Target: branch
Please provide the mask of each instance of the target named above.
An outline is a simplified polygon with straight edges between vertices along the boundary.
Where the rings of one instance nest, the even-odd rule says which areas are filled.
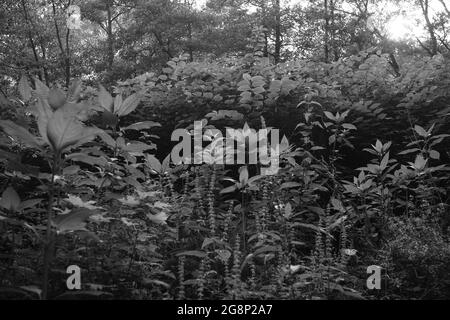
[[[416,39],[422,48],[426,50],[430,56],[433,56],[433,54],[431,50],[421,42],[419,38],[416,37]]]
[[[447,15],[450,17],[450,11],[444,1],[445,0],[439,0],[441,4],[442,4]]]

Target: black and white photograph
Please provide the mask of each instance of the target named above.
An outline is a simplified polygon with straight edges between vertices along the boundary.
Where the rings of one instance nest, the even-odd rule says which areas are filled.
[[[273,319],[300,301],[321,300],[450,300],[450,0],[0,0],[0,300],[145,300],[167,319],[239,318],[243,317]],[[301,304],[288,312],[299,312]]]

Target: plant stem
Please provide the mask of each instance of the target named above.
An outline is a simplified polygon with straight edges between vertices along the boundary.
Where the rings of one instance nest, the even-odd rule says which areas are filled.
[[[246,215],[245,196],[245,190],[243,190],[242,195],[241,209],[242,215],[242,230],[243,248],[243,252],[246,252]]]
[[[44,248],[44,267],[43,288],[42,299],[45,300],[48,298],[49,275],[52,252],[53,235],[51,222],[53,217],[54,188],[54,182],[55,176],[59,166],[59,154],[55,154],[53,159],[52,172],[51,180],[49,188],[49,194],[47,211],[47,215],[46,236]]]

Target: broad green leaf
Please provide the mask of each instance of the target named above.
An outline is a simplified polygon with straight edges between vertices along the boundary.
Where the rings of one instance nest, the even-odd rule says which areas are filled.
[[[380,163],[380,169],[383,171],[386,167],[388,163],[389,159],[389,153],[389,152],[385,154],[387,155],[385,155]]]
[[[69,147],[92,140],[100,132],[98,129],[84,126],[75,116],[67,114],[61,110],[56,110],[49,122],[47,128],[47,135],[52,147],[54,151],[60,152]]]
[[[9,187],[5,189],[5,190],[2,194],[2,196],[0,200],[0,207],[2,207],[7,210],[16,211],[17,211],[21,202],[20,198],[16,191],[11,187]]]
[[[333,197],[331,199],[331,203],[334,209],[339,211],[341,212],[345,212],[345,209],[341,201],[342,200],[337,199]]]
[[[166,221],[168,217],[166,213],[163,211],[160,212],[156,214],[153,214],[149,213],[146,215],[149,220],[157,224],[166,224]]]
[[[38,79],[36,78],[35,77],[35,82],[36,92],[39,98],[40,97],[42,99],[47,100],[49,92],[50,91],[48,87]]]
[[[161,168],[162,172],[160,173],[167,173],[169,171],[170,167],[171,154],[169,153],[163,160],[162,165],[161,163]]]
[[[429,135],[427,131],[422,127],[418,125],[416,125],[415,124],[414,129],[417,133],[418,134],[422,137],[427,137]]]
[[[80,99],[81,87],[81,80],[79,79],[75,79],[72,83],[68,90],[67,95],[67,102],[70,103],[76,103]]]
[[[333,121],[336,121],[336,119],[334,115],[330,112],[326,111],[324,111],[325,116],[329,119]]]
[[[430,150],[429,154],[430,158],[438,160],[440,159],[440,153],[438,151],[434,150]]]
[[[46,99],[39,97],[36,106],[37,114],[36,112],[37,121],[39,132],[41,136],[47,144],[50,144],[47,134],[47,128],[49,120],[53,117],[53,112]]]
[[[301,185],[300,183],[296,182],[286,182],[281,185],[280,189],[295,188],[300,187]]]
[[[421,154],[417,155],[414,164],[412,164],[414,168],[418,170],[422,170],[425,166],[427,162],[427,161]]]
[[[82,230],[86,231],[86,225],[90,216],[96,212],[85,208],[78,208],[71,211],[70,213],[66,214],[59,215],[54,218],[52,222],[56,228],[58,233],[62,233]]]
[[[346,129],[353,130],[357,130],[356,126],[352,125],[354,124],[345,123],[341,125],[343,126],[342,127]]]
[[[147,165],[152,169],[158,173],[160,173],[162,168],[162,166],[159,160],[153,155],[149,155],[151,154],[147,155]]]
[[[123,128],[121,129],[124,130],[138,130],[149,129],[153,127],[160,127],[161,125],[160,123],[152,121],[144,121],[142,122],[138,122]]]
[[[102,130],[99,133],[99,137],[109,146],[114,148],[115,146],[116,148],[116,142],[109,134]]]
[[[398,155],[402,155],[411,153],[416,152],[421,150],[418,148],[411,148],[413,149],[408,149],[398,153]]]
[[[28,286],[21,286],[20,288],[26,291],[34,293],[40,298],[41,298],[41,296],[42,290],[36,286],[32,285]]]
[[[111,112],[112,114],[113,112],[113,99],[109,92],[101,85],[99,85],[99,89],[98,97],[100,105],[106,110]]]
[[[241,185],[241,186],[245,186],[247,183],[249,176],[248,170],[246,166],[244,166],[239,169],[239,181]]]
[[[108,162],[107,161],[104,157],[96,157],[88,155],[84,153],[72,153],[66,157],[66,160],[76,161],[77,162],[82,162],[91,165],[97,165],[101,167],[102,167],[106,166]]]
[[[221,194],[223,194],[233,192],[237,189],[237,186],[236,185],[232,185],[232,186],[227,187],[221,190],[220,193]]]
[[[95,206],[94,207],[95,201],[93,200],[87,201],[83,201],[80,197],[73,195],[69,194],[67,199],[63,199],[66,201],[70,203],[74,206],[82,208],[91,209],[89,210],[101,209],[101,207]]]
[[[9,120],[0,120],[0,126],[4,131],[6,134],[13,138],[18,140],[22,143],[26,144],[30,147],[41,149],[42,143],[26,129],[22,127],[17,125],[13,122]]]
[[[42,199],[29,199],[20,203],[19,208],[18,206],[18,211],[35,207],[40,203],[42,202]]]
[[[136,206],[140,204],[140,203],[139,199],[133,196],[129,195],[128,195],[125,197],[117,200],[123,204],[130,206]]]
[[[134,153],[141,153],[146,150],[152,149],[156,149],[154,145],[149,145],[142,142],[136,141],[138,142],[133,142],[125,144],[121,149],[127,152]]]
[[[61,108],[65,103],[66,101],[66,96],[64,92],[61,89],[57,88],[53,88],[49,91],[48,98],[48,102],[51,108],[54,110]]]
[[[121,105],[119,110],[115,110],[115,112],[120,118],[120,116],[124,116],[130,113],[135,110],[139,103],[141,98],[139,94],[138,93],[134,93],[125,99]]]
[[[123,102],[123,99],[122,94],[117,94],[114,99],[114,104],[113,111],[114,109],[113,113],[118,115]]]

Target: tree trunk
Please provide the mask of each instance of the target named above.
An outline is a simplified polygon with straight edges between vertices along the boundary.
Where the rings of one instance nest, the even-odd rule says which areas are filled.
[[[54,0],[52,0],[53,17],[57,38],[58,44],[61,52],[62,62],[64,66],[65,80],[66,87],[69,87],[70,83],[71,72],[70,67],[69,45],[69,41],[70,31],[68,28],[66,35],[66,49],[64,49],[64,46],[62,41],[58,23],[57,21],[57,17],[56,8]],[[68,5],[69,6],[71,2],[71,0],[69,0]]]
[[[31,31],[30,22],[30,20],[26,6],[25,0],[22,0],[21,2],[25,20],[27,25],[28,37],[30,45],[37,65],[39,68],[40,62],[40,61],[33,38]],[[41,82],[42,80],[42,76],[41,72],[38,72],[38,77]]]
[[[335,16],[335,4],[334,0],[330,0],[330,18],[331,40],[331,44],[333,52],[334,57],[334,61],[338,61],[339,59],[339,53],[337,45],[336,36]]]
[[[328,4],[328,0],[324,0],[324,19],[325,23],[324,28],[324,58],[325,62],[328,62],[329,60],[329,23]]]
[[[275,0],[274,6],[275,12],[275,40],[274,57],[275,63],[276,63],[280,62],[281,50],[282,45],[281,32],[281,17],[280,0]]]
[[[426,24],[427,29],[430,37],[430,44],[431,48],[429,50],[430,55],[433,56],[437,54],[438,50],[437,40],[434,27],[432,23],[431,22],[429,15],[429,0],[419,0],[419,1]]]
[[[112,16],[112,12],[110,2],[108,2],[107,5],[107,40],[108,44],[107,59],[108,72],[111,77],[112,73],[114,61],[114,40],[112,28],[113,19]]]

